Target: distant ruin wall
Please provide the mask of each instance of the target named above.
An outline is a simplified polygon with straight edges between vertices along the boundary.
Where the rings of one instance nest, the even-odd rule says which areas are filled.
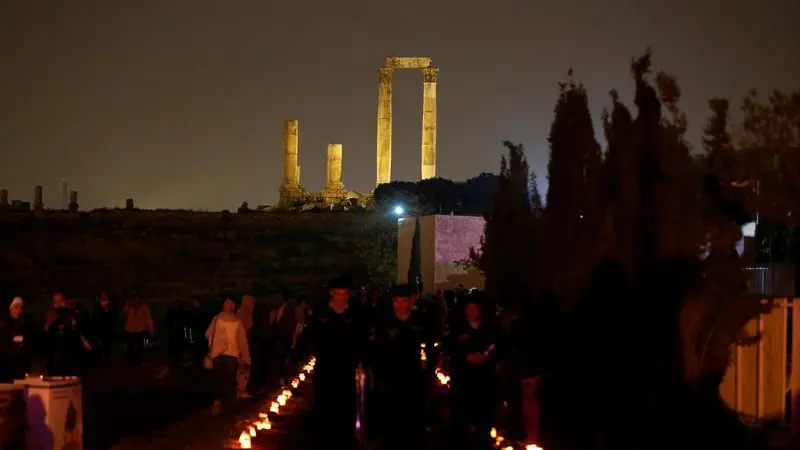
[[[28,299],[47,299],[52,291],[61,290],[71,296],[93,299],[103,290],[118,298],[127,298],[137,293],[147,299],[176,299],[215,295],[221,292],[248,292],[260,295],[279,292],[284,289],[309,292],[318,291],[333,275],[346,274],[358,279],[366,276],[370,262],[361,257],[366,225],[374,225],[377,216],[367,213],[267,213],[233,214],[193,212],[129,211],[110,211],[75,214],[61,213],[0,215],[0,294],[8,298],[18,294]],[[397,226],[389,221],[387,227]]]

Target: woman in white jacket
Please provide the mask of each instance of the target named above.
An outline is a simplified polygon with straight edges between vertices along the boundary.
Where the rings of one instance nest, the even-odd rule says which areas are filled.
[[[226,299],[223,304],[222,312],[215,316],[206,332],[206,336],[209,343],[209,352],[207,358],[210,359],[216,380],[215,402],[212,408],[215,413],[219,412],[222,405],[227,404],[236,398],[237,390],[237,375],[240,365],[244,368],[249,368],[251,361],[246,329],[240,319],[235,316],[236,304],[232,299]]]

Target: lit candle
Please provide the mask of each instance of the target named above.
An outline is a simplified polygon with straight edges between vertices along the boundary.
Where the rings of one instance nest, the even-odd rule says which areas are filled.
[[[251,449],[252,447],[251,438],[246,432],[242,432],[242,433],[239,438],[239,442],[240,448],[245,449]]]

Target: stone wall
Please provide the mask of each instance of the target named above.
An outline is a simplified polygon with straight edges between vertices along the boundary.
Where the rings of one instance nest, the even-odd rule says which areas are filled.
[[[261,297],[287,288],[309,292],[320,288],[334,275],[347,274],[357,278],[366,277],[370,261],[363,259],[365,236],[374,236],[375,224],[387,227],[387,233],[396,233],[394,221],[382,222],[379,216],[369,213],[254,213],[242,214],[160,211],[103,211],[87,213],[46,212],[41,214],[0,214],[0,293],[5,297],[20,295],[27,299],[46,299],[54,290],[62,290],[71,296],[91,299],[104,290],[116,298],[126,298],[138,293],[144,298],[156,300],[209,297],[221,292],[250,292]]]

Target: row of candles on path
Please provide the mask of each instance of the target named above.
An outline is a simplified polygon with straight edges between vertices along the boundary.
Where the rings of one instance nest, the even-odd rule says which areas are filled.
[[[489,434],[494,441],[495,447],[504,450],[515,450],[514,445],[509,445],[503,436],[499,435],[496,428],[493,426]],[[450,381],[450,376],[445,373],[441,367],[437,365],[435,369],[435,375],[440,385],[444,387],[449,387]],[[423,363],[427,362],[426,343],[420,343],[420,358]],[[536,444],[528,444],[524,446],[524,450],[544,450]],[[494,349],[494,345],[486,352],[487,355]],[[433,346],[438,347],[440,342],[434,342]]]
[[[290,388],[284,387],[281,391],[269,404],[269,412],[260,412],[257,420],[246,426],[239,436],[238,442],[241,449],[252,449],[252,438],[256,437],[259,431],[266,431],[272,429],[272,424],[270,420],[270,414],[274,415],[278,415],[282,407],[286,406],[289,401],[293,396],[293,391],[297,390],[303,383],[309,380],[314,370],[316,359],[312,356],[293,380],[292,378]]]

